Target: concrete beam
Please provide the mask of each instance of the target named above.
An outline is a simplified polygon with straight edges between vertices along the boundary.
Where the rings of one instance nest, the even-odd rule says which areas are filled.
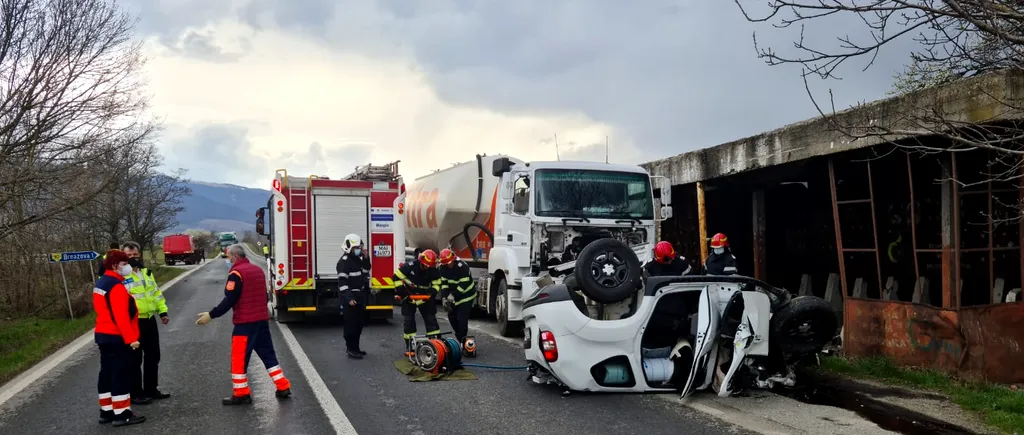
[[[823,116],[800,122],[775,130],[735,141],[642,164],[651,175],[666,176],[675,185],[687,184],[751,170],[868,147],[900,139],[901,137],[882,138],[873,136],[854,140],[833,128],[834,123]],[[1009,109],[1007,101],[1015,107],[1024,106],[1024,74],[1018,71],[993,73],[943,86],[926,89],[905,95],[869,103],[834,114],[839,125],[886,125],[891,129],[921,130],[907,116],[913,113],[946,113],[945,118],[962,122],[983,123],[1024,119],[1024,113]]]

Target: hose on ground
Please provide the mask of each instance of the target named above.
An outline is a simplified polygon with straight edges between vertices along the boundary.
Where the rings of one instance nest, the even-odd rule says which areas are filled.
[[[479,364],[463,363],[462,366],[467,367],[481,368],[499,370],[524,370],[528,369],[528,366],[500,366]]]

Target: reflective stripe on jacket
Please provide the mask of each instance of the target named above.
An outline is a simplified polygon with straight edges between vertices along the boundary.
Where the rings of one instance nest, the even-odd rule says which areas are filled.
[[[146,319],[158,314],[165,314],[168,310],[165,299],[151,271],[145,268],[141,268],[138,272],[134,272],[125,279],[123,283],[131,295],[135,298],[139,313],[139,318]]]

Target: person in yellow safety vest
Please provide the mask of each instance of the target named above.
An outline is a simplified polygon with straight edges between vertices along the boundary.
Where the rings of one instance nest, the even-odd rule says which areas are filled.
[[[433,250],[427,249],[420,253],[417,259],[411,262],[400,265],[393,275],[396,299],[401,300],[401,312],[404,318],[404,332],[403,337],[406,344],[406,356],[410,356],[412,350],[412,340],[415,336],[417,327],[415,316],[418,309],[423,319],[427,337],[440,334],[440,327],[436,318],[437,309],[434,298],[440,288],[441,278],[437,268],[438,256]]]
[[[263,249],[263,254],[265,258],[269,256],[269,248],[267,245],[263,245],[262,251]]]
[[[135,299],[139,311],[138,322],[140,337],[140,352],[136,352],[136,360],[132,368],[133,373],[132,402],[140,404],[147,404],[153,401],[169,398],[170,394],[161,392],[158,388],[158,367],[161,360],[158,329],[156,316],[158,315],[163,324],[168,324],[168,309],[163,295],[151,271],[145,268],[141,256],[141,249],[138,243],[129,241],[121,249],[130,257],[130,264],[134,270],[125,279],[124,284],[128,291]]]
[[[446,248],[441,251],[440,258],[440,265],[441,284],[440,297],[448,312],[448,318],[458,341],[463,348],[463,355],[475,357],[475,340],[467,341],[469,320],[472,309],[473,303],[477,296],[476,285],[471,274],[471,270],[467,263],[457,258],[452,250]]]

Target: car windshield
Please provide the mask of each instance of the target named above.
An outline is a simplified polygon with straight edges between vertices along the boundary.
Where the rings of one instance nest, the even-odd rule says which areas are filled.
[[[535,174],[534,184],[536,191],[535,215],[545,217],[568,217],[610,219],[653,219],[653,198],[649,178],[646,174],[625,172],[592,170],[546,169],[538,169]]]

